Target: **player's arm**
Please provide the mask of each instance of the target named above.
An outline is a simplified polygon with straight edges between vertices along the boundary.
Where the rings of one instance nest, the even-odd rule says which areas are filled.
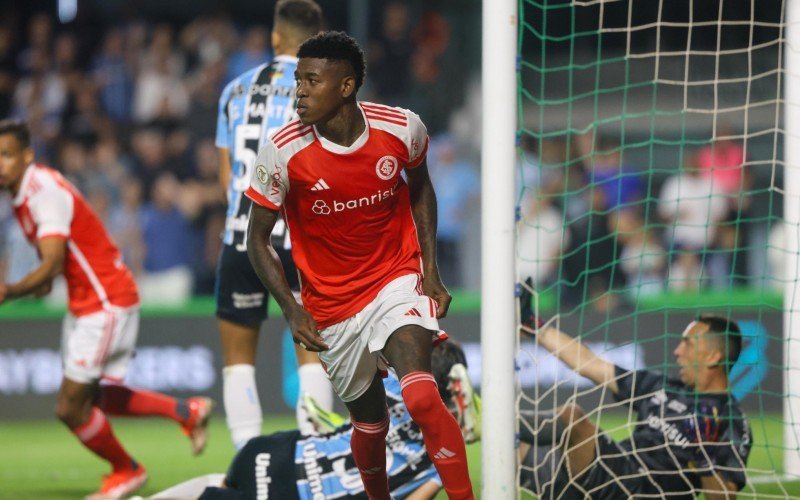
[[[279,216],[279,212],[254,203],[250,214],[247,239],[247,250],[250,261],[256,273],[277,302],[290,326],[295,342],[302,343],[307,350],[317,352],[329,349],[317,332],[316,323],[310,314],[296,301],[287,281],[279,258],[270,241],[270,235]]]
[[[715,474],[704,476],[701,477],[701,486],[704,491],[705,496],[707,500],[726,500],[735,499],[738,491],[737,485],[731,481],[727,481],[723,478]]]
[[[441,489],[440,485],[434,481],[431,480],[423,484],[406,497],[404,497],[408,500],[430,500],[434,498]]]
[[[538,343],[579,374],[591,380],[598,385],[604,385],[615,395],[619,390],[615,375],[615,365],[595,354],[578,339],[570,336],[551,326],[545,326],[538,330],[535,337]]]
[[[0,304],[6,300],[24,296],[34,293],[40,295],[49,291],[53,279],[63,272],[66,255],[66,240],[59,236],[51,236],[38,241],[38,246],[41,262],[39,266],[15,284],[0,284]]]
[[[415,223],[422,254],[423,272],[423,289],[425,294],[435,300],[438,307],[437,318],[445,317],[452,298],[440,278],[436,257],[437,205],[435,193],[428,171],[426,161],[423,160],[421,164],[412,169],[405,169],[409,188],[413,219]]]
[[[217,147],[219,159],[218,164],[219,182],[224,194],[227,190],[230,182],[232,167],[230,159],[230,150],[227,148]]]

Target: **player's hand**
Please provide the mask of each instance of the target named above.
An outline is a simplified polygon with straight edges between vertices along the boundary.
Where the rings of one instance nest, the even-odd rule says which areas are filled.
[[[528,277],[525,281],[525,286],[519,285],[520,290],[518,300],[519,302],[521,327],[519,328],[520,332],[527,335],[534,336],[542,325],[542,322],[535,313],[533,306],[533,295],[532,291],[533,287],[532,278]]]
[[[298,304],[286,316],[295,342],[308,351],[315,352],[327,351],[329,347],[318,333],[316,322],[306,309]]]
[[[441,280],[438,273],[431,273],[423,277],[423,293],[435,301],[437,305],[437,318],[444,318],[448,311],[452,298],[449,292]]]

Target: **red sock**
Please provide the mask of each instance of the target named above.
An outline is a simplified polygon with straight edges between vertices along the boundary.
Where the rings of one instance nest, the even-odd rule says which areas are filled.
[[[389,500],[390,497],[386,467],[386,443],[385,439],[389,428],[388,416],[378,423],[371,424],[352,421],[353,429],[351,440],[351,448],[354,460],[359,470],[365,491],[371,500]]]
[[[111,463],[114,471],[129,469],[133,467],[134,462],[114,435],[110,425],[103,411],[96,407],[92,407],[90,417],[88,421],[80,426],[71,430],[84,445],[93,452],[102,458]]]
[[[470,480],[464,441],[458,424],[441,399],[436,382],[432,374],[427,372],[417,371],[408,374],[402,378],[401,383],[403,399],[413,420],[421,429],[426,449],[438,472],[450,499],[474,499]]]
[[[120,385],[102,384],[100,388],[99,406],[102,410],[111,415],[129,416],[133,415],[144,416],[162,416],[181,423],[189,416],[188,409],[183,402],[163,394],[143,390],[135,389]]]

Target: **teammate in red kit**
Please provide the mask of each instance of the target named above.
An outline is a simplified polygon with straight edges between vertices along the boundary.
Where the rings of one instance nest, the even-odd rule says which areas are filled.
[[[436,262],[436,197],[424,162],[429,138],[419,116],[407,110],[355,100],[365,74],[364,54],[354,39],[341,32],[324,32],[308,40],[299,48],[296,74],[298,119],[278,130],[260,151],[248,196],[255,202],[250,220],[247,249],[256,272],[278,302],[291,327],[296,342],[319,354],[335,389],[348,408],[354,428],[350,447],[369,498],[388,499],[385,447],[388,420],[381,372],[391,365],[401,382],[403,399],[413,420],[422,429],[425,445],[450,498],[473,499],[463,439],[457,423],[442,402],[431,369],[431,345],[447,338],[437,321],[446,314],[451,298],[441,281]],[[294,300],[268,237],[281,210],[290,228],[293,257],[301,276],[302,306]]]
[[[0,304],[10,299],[32,294],[40,296],[49,292],[53,278],[63,273],[68,286],[69,312],[64,320],[62,336],[62,358],[64,374],[57,401],[56,414],[86,447],[112,465],[112,473],[104,477],[99,491],[86,498],[93,499],[121,498],[141,487],[147,480],[146,470],[129,456],[112,432],[106,415],[162,416],[177,421],[191,440],[194,454],[200,453],[205,446],[207,421],[212,407],[210,399],[199,397],[180,400],[161,394],[129,388],[121,384],[134,351],[139,320],[137,287],[130,272],[121,261],[121,254],[109,237],[100,220],[74,186],[55,170],[35,163],[28,127],[20,121],[0,120],[0,187],[12,195],[15,215],[25,235],[38,249],[41,264],[17,283],[0,285]]]

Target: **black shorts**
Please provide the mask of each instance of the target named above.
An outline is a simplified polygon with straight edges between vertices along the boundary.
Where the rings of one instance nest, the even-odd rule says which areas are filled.
[[[627,499],[643,490],[646,480],[646,473],[638,464],[631,451],[627,450],[601,430],[597,440],[597,447],[598,459],[586,470],[576,478],[575,482],[593,498],[612,499]]]
[[[243,325],[255,325],[264,321],[267,316],[267,302],[268,294],[266,289],[253,269],[251,265],[246,251],[239,251],[232,245],[223,245],[217,266],[215,287],[216,307],[216,314],[219,318]],[[290,250],[282,249],[276,249],[281,260],[286,278],[293,291],[299,291],[299,281]]]
[[[571,480],[566,469],[566,462],[560,450],[537,449],[535,454],[533,446],[523,460],[523,472],[520,477],[521,486],[536,493],[543,499],[582,500],[589,498],[617,500],[626,500],[637,493],[642,492],[645,482],[645,474],[637,464],[630,451],[626,451],[623,447],[601,431],[597,440],[597,452],[599,458],[580,475]]]
[[[292,500],[299,500],[295,467],[295,453],[296,443],[300,436],[299,431],[285,431],[251,439],[235,456],[226,475],[226,486],[242,493],[245,499],[256,498],[259,489],[267,488],[268,498]]]

